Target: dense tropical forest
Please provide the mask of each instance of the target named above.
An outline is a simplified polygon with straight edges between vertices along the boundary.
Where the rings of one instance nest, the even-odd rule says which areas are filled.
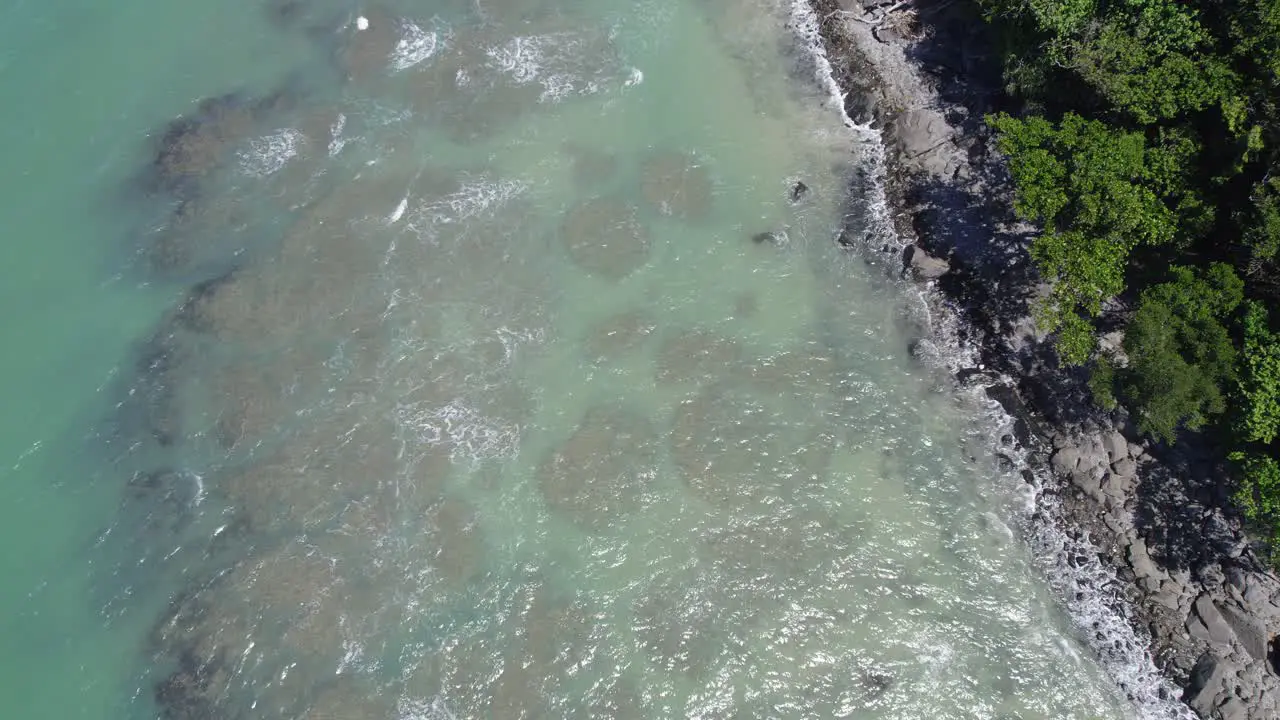
[[[1089,369],[1094,399],[1105,408],[1127,407],[1139,430],[1159,442],[1174,443],[1189,432],[1209,433],[1226,449],[1235,472],[1229,482],[1238,508],[1276,560],[1280,560],[1280,107],[1280,0],[978,0],[1002,47],[1006,89],[1020,113],[990,116],[1016,186],[1016,212],[1044,229],[1032,246],[1032,257],[1053,289],[1036,306],[1037,321],[1053,334],[1061,361]],[[1097,341],[1102,327],[1121,320],[1124,341],[1110,351]]]

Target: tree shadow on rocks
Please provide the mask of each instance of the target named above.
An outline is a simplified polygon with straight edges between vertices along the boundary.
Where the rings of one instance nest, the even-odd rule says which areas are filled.
[[[955,2],[919,3],[913,5],[923,32],[920,39],[906,47],[906,56],[935,81],[935,88],[943,104],[952,108],[948,120],[954,124],[959,120],[965,133],[970,136],[984,127],[984,114],[1008,109],[1009,99],[1004,93],[1003,66],[999,50],[999,42],[990,26],[983,20],[981,8],[972,0],[956,0]]]
[[[1158,462],[1145,465],[1137,488],[1134,520],[1140,534],[1145,538],[1152,558],[1169,570],[1188,570],[1198,577],[1208,568],[1218,566],[1224,558],[1230,558],[1243,566],[1258,570],[1257,562],[1245,553],[1246,547],[1229,519],[1234,516],[1228,485],[1223,482],[1228,470],[1219,459],[1223,454],[1213,450],[1203,438],[1195,437],[1170,447],[1160,446],[1151,450]]]

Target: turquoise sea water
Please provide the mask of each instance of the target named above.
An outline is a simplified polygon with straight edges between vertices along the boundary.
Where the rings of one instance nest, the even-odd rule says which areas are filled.
[[[0,274],[4,305],[0,447],[2,558],[0,690],[7,718],[845,717],[892,718],[1103,718],[1135,714],[1078,641],[1014,531],[1024,501],[1016,474],[999,471],[988,418],[905,351],[920,328],[909,294],[833,242],[845,219],[847,177],[872,161],[815,80],[790,4],[759,0],[359,2],[255,0],[199,4],[18,2],[0,28],[0,214],[9,242]]]

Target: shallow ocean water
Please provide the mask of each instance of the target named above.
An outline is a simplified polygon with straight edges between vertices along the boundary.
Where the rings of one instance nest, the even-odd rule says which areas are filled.
[[[765,0],[485,0],[368,4],[335,0],[238,0],[206,7],[19,3],[0,35],[0,107],[10,108],[0,138],[11,159],[0,178],[10,249],[3,267],[6,408],[0,413],[5,541],[0,690],[13,717],[315,718],[588,717],[1118,718],[1136,715],[1076,636],[1017,531],[1027,501],[1020,476],[1001,468],[988,410],[907,353],[925,323],[912,295],[834,240],[846,223],[885,233],[874,212],[846,217],[848,178],[875,165],[875,149],[830,106],[789,4]]]

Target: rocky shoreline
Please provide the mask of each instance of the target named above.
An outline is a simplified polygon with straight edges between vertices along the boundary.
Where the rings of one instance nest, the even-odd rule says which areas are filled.
[[[1034,522],[1058,528],[1070,541],[1046,549],[1065,569],[1101,562],[1101,589],[1136,632],[1160,672],[1181,689],[1181,699],[1198,717],[1243,720],[1280,719],[1280,581],[1254,554],[1229,506],[1219,452],[1204,438],[1188,438],[1171,448],[1142,439],[1122,410],[1107,414],[1092,404],[1081,371],[1062,367],[1029,318],[1030,301],[1043,290],[1026,252],[1035,230],[1013,217],[1011,187],[982,116],[1006,108],[996,47],[970,0],[930,3],[890,0],[806,0],[817,18],[821,40],[851,120],[880,129],[885,146],[888,206],[897,234],[909,245],[868,249],[900,258],[904,275],[933,285],[962,321],[959,340],[975,349],[981,364],[957,371],[957,382],[980,385],[1015,418],[1017,453],[1027,460],[1040,493]],[[1109,640],[1095,623],[1094,649],[1105,654]],[[864,248],[864,239],[849,231],[840,241]],[[1076,589],[1059,588],[1069,606]]]

